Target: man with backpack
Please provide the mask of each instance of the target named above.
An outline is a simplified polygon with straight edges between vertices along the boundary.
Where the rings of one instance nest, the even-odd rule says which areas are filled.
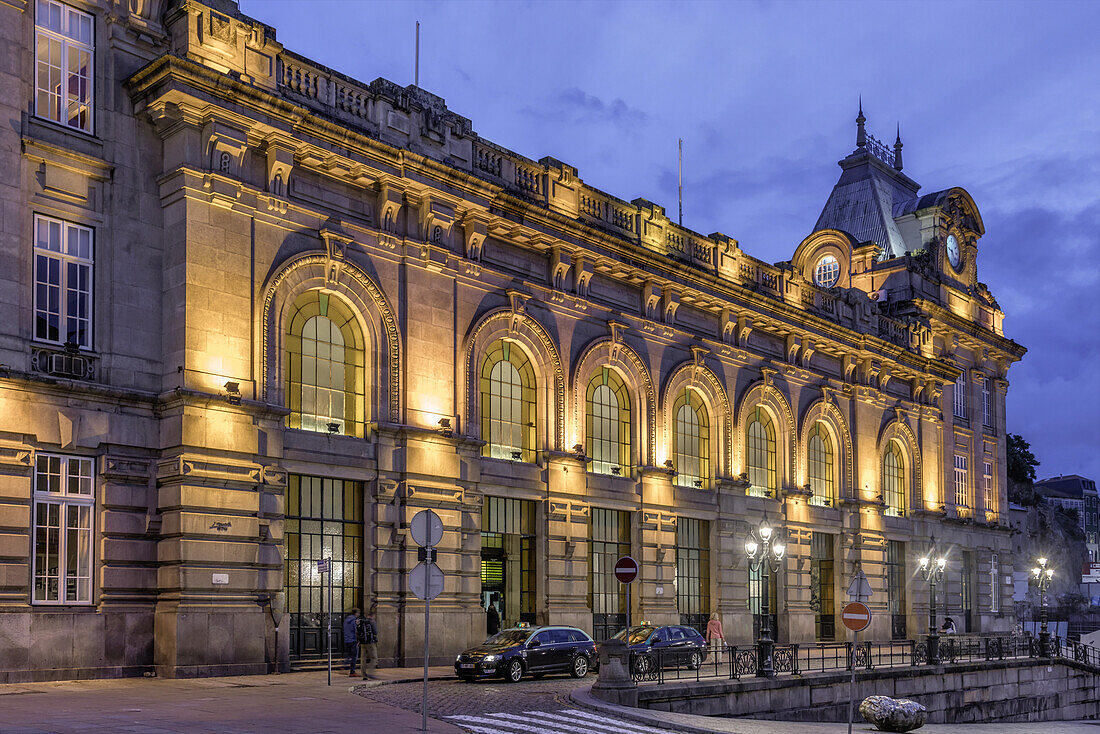
[[[372,606],[365,617],[360,617],[357,626],[357,638],[359,643],[362,665],[362,680],[377,678],[373,671],[377,669],[378,660],[377,645],[378,636],[376,623],[374,619],[375,607]]]

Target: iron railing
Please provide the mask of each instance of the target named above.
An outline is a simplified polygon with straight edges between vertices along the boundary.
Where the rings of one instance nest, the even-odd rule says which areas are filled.
[[[919,666],[927,663],[927,640],[923,639],[882,642],[861,642],[854,646],[851,642],[805,644],[773,644],[772,663],[776,675],[798,675],[814,672],[844,671],[882,668]],[[666,648],[630,653],[630,671],[633,681],[662,683],[673,680],[736,679],[757,674],[760,658],[757,644],[714,648]],[[942,664],[1044,657],[1038,637],[1016,635],[981,636],[944,635],[939,638],[938,650]],[[1052,636],[1047,655],[1100,667],[1100,649]]]

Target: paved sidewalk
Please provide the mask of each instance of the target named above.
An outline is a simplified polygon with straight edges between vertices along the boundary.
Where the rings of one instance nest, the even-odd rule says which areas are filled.
[[[326,686],[326,671],[259,676],[188,679],[153,679],[139,678],[0,685],[0,734],[184,734],[240,734],[264,732],[274,734],[346,734],[358,732],[412,733],[421,731],[421,715],[353,694],[351,690],[365,682],[333,672],[333,686]],[[379,681],[365,683],[372,686],[422,675],[422,669],[378,670]],[[436,734],[461,734],[462,730],[451,724],[429,718],[428,730]],[[451,668],[434,668],[429,673],[441,677]]]

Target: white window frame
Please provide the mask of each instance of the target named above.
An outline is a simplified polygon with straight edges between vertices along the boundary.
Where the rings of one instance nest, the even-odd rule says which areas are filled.
[[[35,213],[33,220],[33,280],[34,340],[64,346],[68,341],[68,322],[80,315],[69,313],[69,289],[77,286],[71,282],[73,268],[86,268],[87,287],[85,291],[87,314],[83,340],[76,343],[79,348],[91,350],[93,342],[94,310],[94,260],[95,246],[94,229],[76,223]],[[58,339],[39,334],[39,313],[48,316],[54,312],[49,303],[48,295],[44,304],[42,289],[57,288]],[[40,279],[40,265],[45,261],[47,270],[51,261],[57,264],[57,284]]]
[[[954,395],[954,416],[965,420],[968,418],[967,413],[967,377],[965,368],[955,382]]]
[[[987,515],[987,520],[990,513],[997,514],[997,508],[993,488],[992,463],[986,460],[983,464],[983,502]]]
[[[815,285],[824,288],[830,288],[836,285],[839,279],[840,271],[840,267],[839,262],[835,256],[828,254],[820,259],[816,265],[814,271],[813,278]]]
[[[957,508],[970,509],[968,486],[969,481],[968,456],[961,454],[954,455],[954,482],[955,504]]]
[[[31,554],[31,600],[34,605],[68,606],[93,604],[95,595],[95,483],[94,458],[45,453],[36,453],[33,477],[33,490]],[[38,543],[40,528],[48,533],[51,526],[39,527],[39,507],[58,506],[56,548],[57,566],[55,575],[46,578],[57,578],[57,598],[38,598],[39,565]],[[70,530],[86,533],[83,557],[88,572],[75,578],[86,580],[86,598],[70,598],[68,587]],[[69,508],[87,508],[87,527],[69,527],[68,522]],[[52,471],[51,462],[56,462],[57,472]],[[75,483],[78,491],[71,491]]]
[[[992,553],[990,561],[990,612],[995,613],[999,611],[999,558],[997,553]]]
[[[35,69],[34,104],[35,116],[61,125],[68,129],[94,134],[95,108],[95,19],[92,15],[55,0],[35,0]],[[68,98],[74,80],[80,85],[80,76],[69,70],[68,57],[74,53],[87,53],[87,101]],[[68,113],[74,100],[79,107],[86,108],[85,125],[69,123],[75,117]],[[56,65],[50,63],[50,58],[40,59],[39,49],[44,42],[48,48],[56,48],[59,57]],[[42,71],[55,67],[58,78],[56,94],[49,79],[42,80]],[[40,108],[40,99],[43,93],[49,96],[57,116],[52,115],[53,110]]]

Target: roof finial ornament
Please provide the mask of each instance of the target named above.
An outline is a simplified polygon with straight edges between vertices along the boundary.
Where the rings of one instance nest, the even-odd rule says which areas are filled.
[[[900,172],[903,168],[902,153],[902,149],[903,145],[900,138],[900,121],[897,127],[897,135],[894,147],[894,169]]]
[[[862,100],[860,94],[859,103],[859,112],[856,119],[857,125],[857,131],[856,144],[858,149],[864,149],[867,144],[867,140],[865,128],[865,119],[862,108]]]

